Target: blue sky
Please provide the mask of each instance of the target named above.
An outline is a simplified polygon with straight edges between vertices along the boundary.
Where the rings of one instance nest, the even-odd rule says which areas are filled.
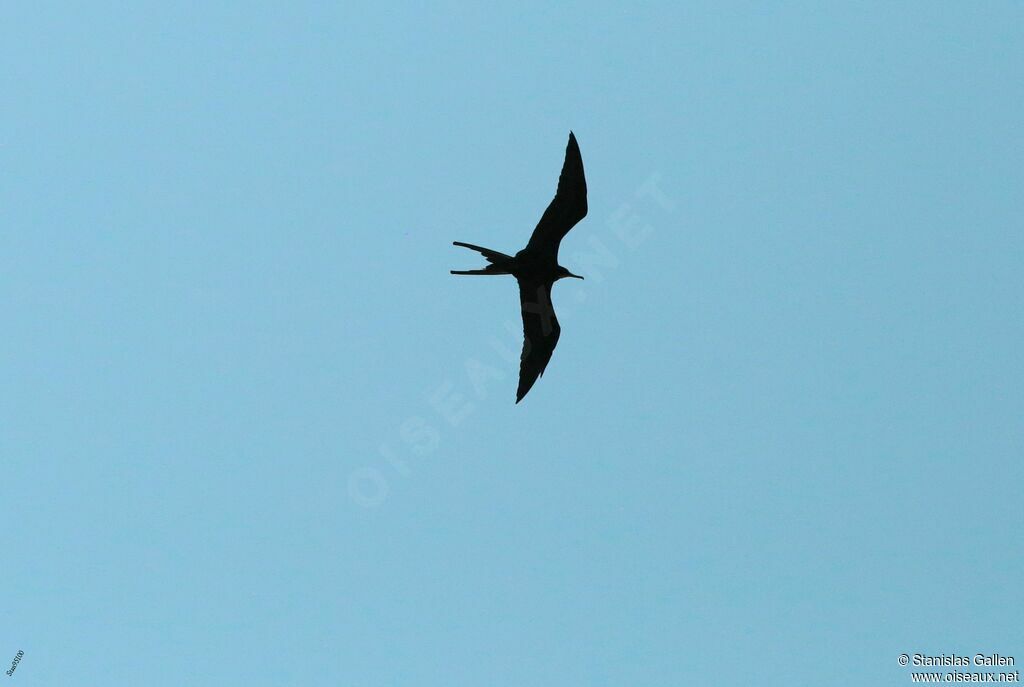
[[[398,5],[331,3],[10,3],[0,14],[0,408],[0,525],[0,668],[25,651],[13,677],[22,685],[459,685],[908,684],[898,654],[1002,653],[1024,661],[1021,466],[1024,409],[1021,85],[1024,81],[1024,7],[1017,3],[718,3]],[[570,128],[581,142],[591,213],[564,241],[560,262],[588,279],[558,283],[554,296],[564,331],[546,375],[516,407],[517,292],[512,279],[449,276],[480,262],[453,239],[513,252],[522,246],[552,195]]]

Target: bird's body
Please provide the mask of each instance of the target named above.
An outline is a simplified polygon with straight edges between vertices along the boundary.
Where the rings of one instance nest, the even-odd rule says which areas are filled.
[[[545,369],[560,335],[560,327],[556,318],[551,300],[551,289],[556,280],[567,277],[582,278],[558,264],[558,250],[561,239],[587,214],[587,191],[581,155],[575,136],[571,131],[556,194],[535,229],[526,247],[512,256],[475,245],[459,242],[453,243],[481,253],[490,265],[482,269],[451,272],[462,275],[495,275],[510,274],[516,277],[519,284],[524,330],[524,344],[521,358],[519,386],[517,392],[517,403],[522,399]]]

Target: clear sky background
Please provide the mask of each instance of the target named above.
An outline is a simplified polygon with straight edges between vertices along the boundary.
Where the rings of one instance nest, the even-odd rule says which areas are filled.
[[[0,11],[0,532],[0,670],[22,649],[18,685],[336,685],[497,686],[909,684],[899,653],[1000,653],[1024,662],[1023,205],[1024,6],[1017,2],[600,4],[154,3],[19,3]],[[563,333],[547,373],[521,405],[514,405],[520,328],[514,280],[449,276],[482,263],[452,239],[512,252],[522,247],[553,193],[570,128],[580,141],[590,192],[590,214],[564,241],[561,262],[588,279],[555,286]]]

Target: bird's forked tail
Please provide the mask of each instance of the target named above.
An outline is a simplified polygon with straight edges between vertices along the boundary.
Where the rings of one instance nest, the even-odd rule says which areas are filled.
[[[453,245],[469,248],[482,254],[490,264],[485,268],[477,270],[469,270],[461,271],[451,270],[451,274],[462,275],[495,275],[510,274],[508,267],[508,262],[512,260],[512,257],[494,250],[466,243],[455,241]]]

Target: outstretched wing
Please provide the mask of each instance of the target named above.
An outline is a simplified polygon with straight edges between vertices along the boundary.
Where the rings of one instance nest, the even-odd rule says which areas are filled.
[[[587,213],[587,191],[581,154],[574,134],[570,132],[563,165],[555,197],[548,206],[535,229],[527,246],[530,249],[546,249],[556,253],[561,240]]]
[[[560,327],[556,317],[551,299],[551,290],[552,282],[544,282],[520,277],[519,284],[524,333],[524,343],[521,357],[520,376],[516,402],[521,401],[547,366],[560,335]]]

